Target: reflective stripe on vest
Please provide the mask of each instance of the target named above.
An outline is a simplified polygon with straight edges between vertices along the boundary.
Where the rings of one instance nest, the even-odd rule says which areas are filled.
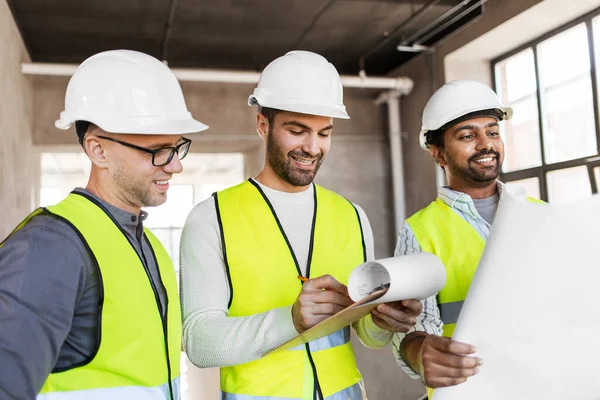
[[[301,274],[298,261],[267,198],[255,182],[249,181],[218,193],[214,196],[222,237],[224,259],[229,276],[231,295],[229,317],[246,316],[292,305],[300,292],[302,283],[296,277]],[[224,396],[245,396],[253,399],[268,398],[313,399],[317,395],[328,398],[356,385],[362,378],[357,368],[348,329],[343,329],[328,336],[290,350],[280,351],[263,358],[241,365],[221,368],[221,388]],[[365,250],[358,212],[349,201],[334,193],[315,185],[314,202],[315,206],[307,272],[312,277],[330,274],[346,285],[351,270],[365,260]]]
[[[455,324],[457,321],[461,310],[464,303],[464,301],[456,301],[458,302],[443,303],[439,304],[440,314],[442,321],[444,325]]]
[[[356,384],[325,398],[324,400],[338,400],[361,399],[366,399],[366,394],[364,393],[364,389],[361,383]],[[221,400],[276,400],[281,399],[276,397],[254,396],[245,395],[241,394],[237,394],[222,392]]]
[[[162,244],[146,229],[145,233],[153,253],[144,256],[154,257],[159,270],[160,282],[164,287],[167,302],[166,321],[161,317],[155,290],[143,263],[125,234],[102,205],[87,195],[73,192],[58,205],[36,210],[21,223],[15,231],[27,224],[33,217],[42,213],[50,213],[68,223],[80,236],[84,245],[88,247],[98,268],[100,283],[100,343],[95,355],[85,363],[64,371],[51,373],[44,385],[38,398],[43,399],[138,399],[177,399],[181,341],[181,318],[177,285],[172,263]],[[173,397],[168,393],[174,382]]]
[[[344,345],[350,341],[350,329],[351,328],[347,327],[342,329],[327,336],[309,342],[311,352],[312,351],[318,351],[338,346]],[[292,348],[289,350],[300,350],[305,351],[306,349],[304,344]]]
[[[36,400],[131,400],[135,399],[152,400],[163,400],[169,398],[169,385],[167,383],[156,387],[147,387],[131,386],[111,388],[104,388],[83,390],[64,392],[52,392],[38,395]],[[174,399],[180,399],[180,378],[177,378],[172,381],[172,386],[174,394]]]

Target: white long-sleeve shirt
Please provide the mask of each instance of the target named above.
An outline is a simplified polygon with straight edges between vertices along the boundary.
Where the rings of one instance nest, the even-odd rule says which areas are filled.
[[[267,352],[279,346],[297,335],[292,318],[291,305],[244,317],[228,317],[229,283],[223,256],[220,232],[214,200],[212,196],[195,207],[188,217],[182,233],[180,251],[180,279],[183,321],[183,344],[191,363],[199,367],[221,367],[245,363],[259,358]],[[300,264],[301,271],[305,274],[310,241],[312,218],[314,211],[313,186],[299,194],[276,191],[257,182],[273,206]],[[359,339],[368,347],[379,348],[384,346],[391,340],[392,334],[377,327],[369,315],[353,325]],[[360,217],[368,261],[374,258],[373,234],[367,217],[362,209],[355,205]]]

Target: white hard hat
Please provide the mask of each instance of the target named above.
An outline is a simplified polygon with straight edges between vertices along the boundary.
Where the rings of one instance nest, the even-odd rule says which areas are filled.
[[[140,52],[127,50],[115,50],[98,53],[84,61],[77,69],[69,82],[65,99],[65,109],[60,115],[60,119],[55,122],[57,128],[67,130],[77,121],[88,121],[98,126],[104,131],[114,133],[147,134],[184,134],[202,131],[208,128],[205,124],[195,120],[187,109],[180,85],[173,73],[168,67],[153,57]]]
[[[249,96],[248,103],[251,106],[257,105],[263,107],[293,112],[346,119],[350,118],[343,103],[343,89],[339,75],[335,67],[319,54],[307,51],[291,51],[271,62],[262,72],[257,86],[253,94]]]
[[[489,110],[491,115],[497,116],[501,120],[507,120],[512,117],[513,111],[511,107],[501,104],[495,92],[488,86],[480,82],[469,80],[456,80],[447,83],[437,90],[428,101],[424,109],[422,119],[422,128],[420,134],[420,144],[423,149],[428,150],[426,134],[429,131],[437,130],[452,122],[472,113],[481,112]]]

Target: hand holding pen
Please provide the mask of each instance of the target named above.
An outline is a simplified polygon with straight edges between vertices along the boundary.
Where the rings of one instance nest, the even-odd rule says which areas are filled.
[[[347,287],[338,281],[330,275],[324,275],[316,278],[310,279],[302,277],[297,277],[305,283],[303,283],[302,290],[292,308],[292,317],[296,330],[301,333],[313,326],[347,307],[353,303],[348,294]]]

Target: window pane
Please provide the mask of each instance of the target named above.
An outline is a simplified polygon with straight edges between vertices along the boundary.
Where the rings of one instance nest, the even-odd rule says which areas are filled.
[[[539,137],[539,131],[538,106],[536,92],[536,82],[534,66],[533,49],[528,49],[495,65],[498,94],[502,102],[513,107],[514,115],[512,119],[501,124],[501,131],[505,144],[505,158],[502,171],[507,172],[524,169],[541,165],[541,149]]]
[[[600,59],[600,16],[593,19],[592,23],[593,29],[594,45],[596,72],[597,84],[598,82],[599,86],[596,90],[600,90]],[[596,121],[596,123],[600,123],[600,121]]]
[[[167,199],[165,203],[157,207],[147,208],[148,217],[144,225],[150,228],[157,227],[182,227],[189,213],[192,209],[194,204],[193,191],[192,185],[172,185],[167,192]]]
[[[576,167],[553,171],[547,173],[549,203],[566,204],[590,197],[592,193],[588,172],[586,165]]]
[[[512,119],[504,122],[501,126],[501,132],[505,145],[505,157],[503,165],[503,172],[509,172],[542,165],[537,102],[536,96],[529,96],[512,104],[514,115]]]
[[[535,75],[533,49],[529,48],[507,59],[496,64],[496,74],[498,93],[503,102],[512,103],[526,97],[536,94],[537,85]]]
[[[52,188],[40,188],[40,207],[44,207],[56,204],[61,201],[63,197],[61,193],[60,188],[50,187]]]
[[[551,163],[589,156],[597,154],[593,105],[591,85],[589,51],[586,24],[581,24],[539,44],[539,64],[542,86],[541,90],[544,101],[544,116],[545,120],[544,147],[546,162]]]
[[[539,179],[536,177],[530,178],[525,179],[506,182],[507,187],[518,186],[525,190],[526,195],[540,200],[540,196]]]

